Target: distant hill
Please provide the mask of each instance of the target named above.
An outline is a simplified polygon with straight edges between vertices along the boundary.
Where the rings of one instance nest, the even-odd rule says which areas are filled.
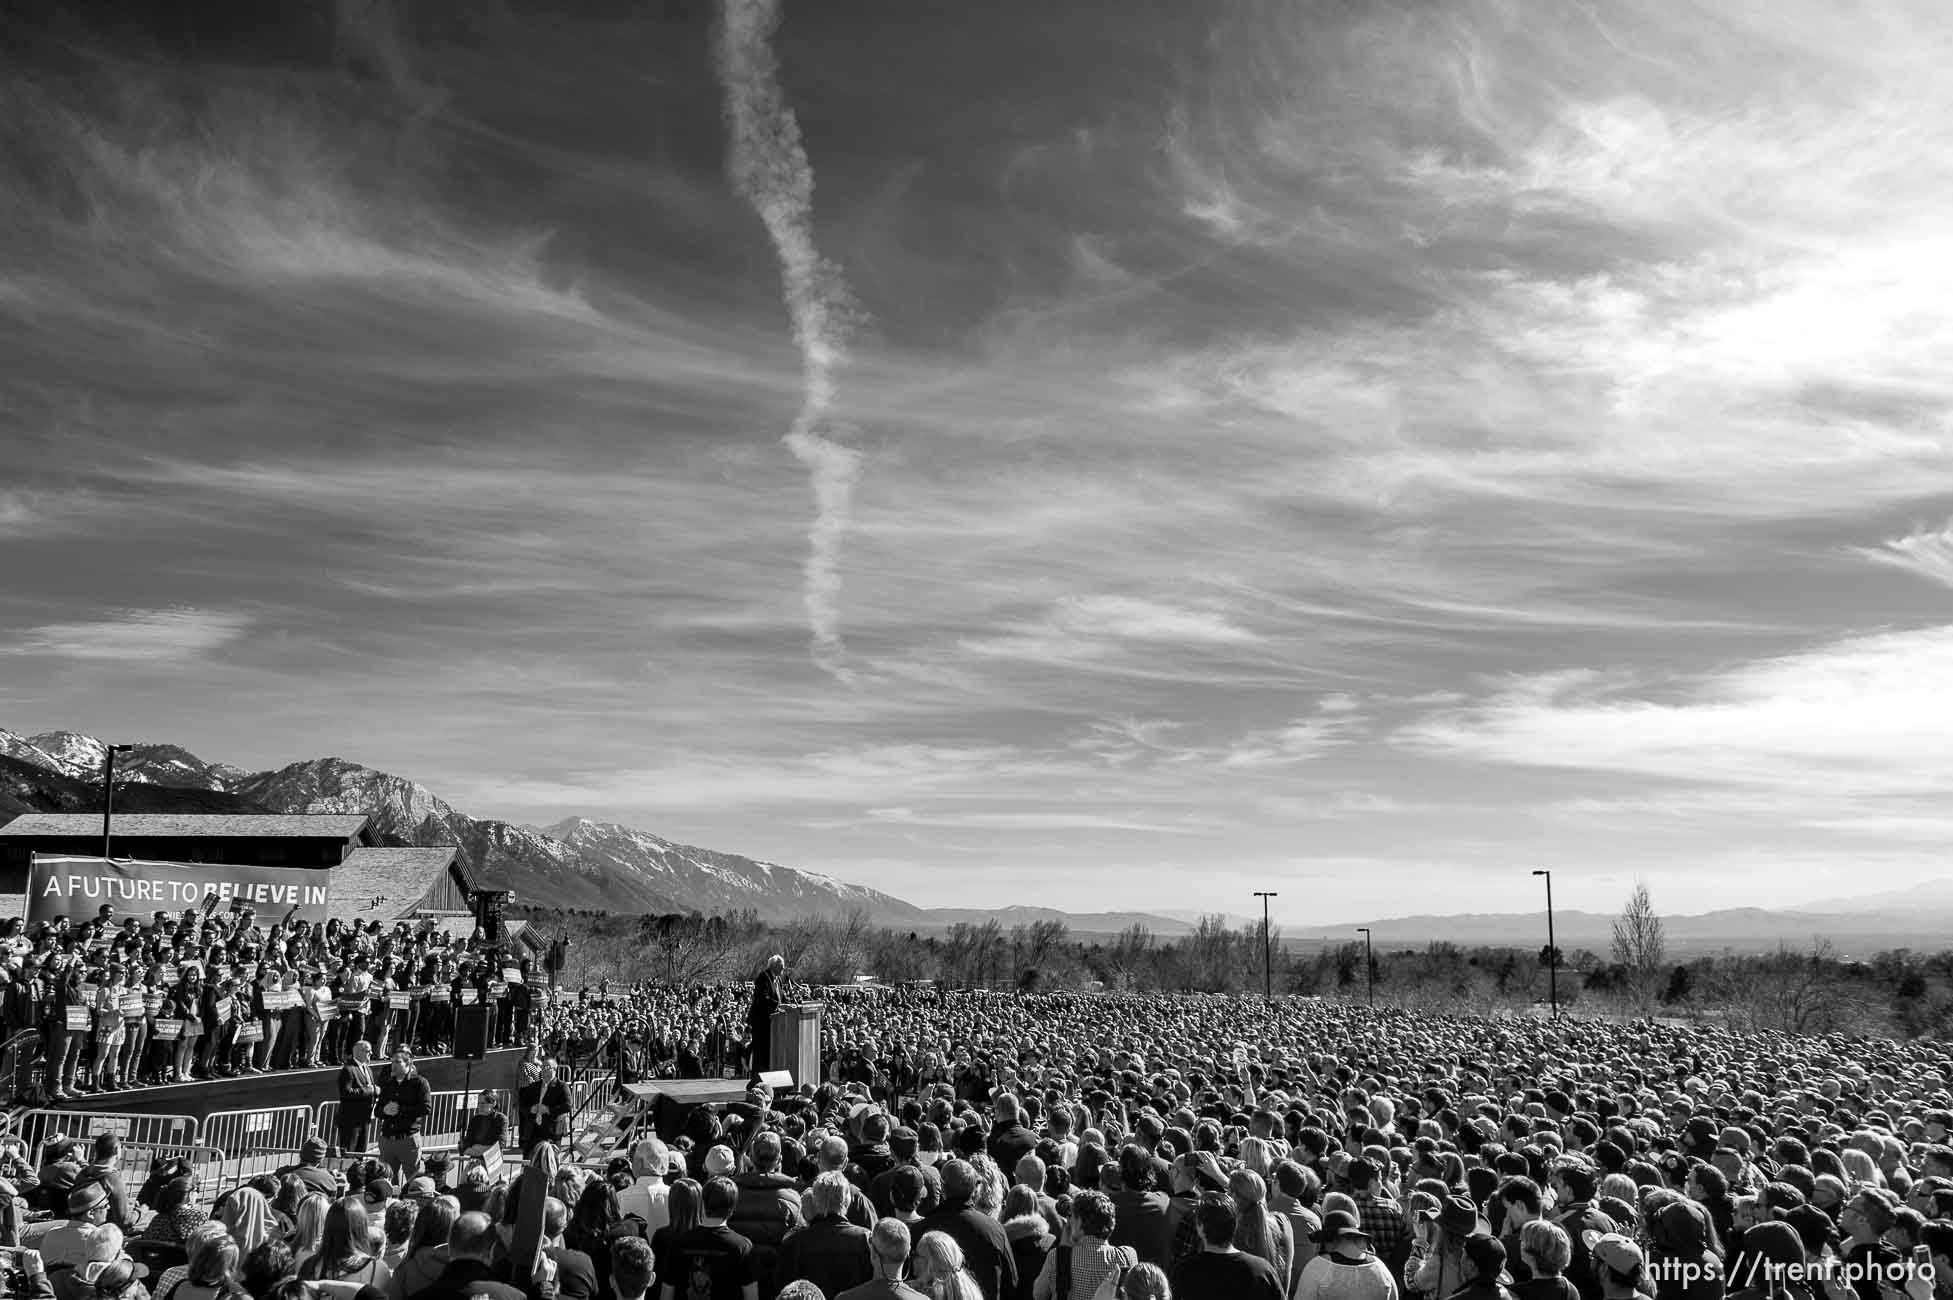
[[[1782,944],[1801,950],[1816,936],[1829,938],[1843,957],[1865,956],[1882,949],[1909,947],[1931,952],[1953,945],[1953,909],[1928,905],[1917,908],[1855,911],[1833,907],[1812,910],[1726,909],[1691,915],[1667,915],[1661,919],[1670,956],[1698,955],[1728,949],[1747,951],[1773,949]],[[1547,941],[1544,910],[1526,913],[1426,915],[1368,920],[1325,928],[1324,936],[1338,943],[1364,925],[1372,929],[1372,940],[1379,948],[1421,947],[1433,942],[1538,948]],[[1585,948],[1605,957],[1611,948],[1613,915],[1564,909],[1555,913],[1555,939],[1564,954]],[[1315,930],[1288,938],[1317,939]]]

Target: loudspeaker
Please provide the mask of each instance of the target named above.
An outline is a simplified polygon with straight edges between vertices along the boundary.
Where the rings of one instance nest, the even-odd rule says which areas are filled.
[[[489,1044],[494,1040],[496,1009],[493,1005],[479,1003],[471,1006],[460,1006],[455,1009],[455,1024],[451,1059],[469,1061],[484,1060]]]

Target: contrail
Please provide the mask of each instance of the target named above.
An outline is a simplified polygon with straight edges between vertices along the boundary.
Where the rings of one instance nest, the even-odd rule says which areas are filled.
[[[810,473],[817,505],[805,567],[803,599],[811,629],[815,662],[842,681],[850,681],[839,628],[840,552],[860,463],[859,453],[822,433],[835,390],[834,372],[845,360],[846,334],[854,306],[837,268],[820,257],[812,233],[813,176],[796,119],[779,84],[771,39],[781,20],[779,0],[722,0],[715,52],[729,134],[728,172],[735,188],[759,214],[773,242],[781,264],[785,300],[803,362],[803,402],[784,442]]]

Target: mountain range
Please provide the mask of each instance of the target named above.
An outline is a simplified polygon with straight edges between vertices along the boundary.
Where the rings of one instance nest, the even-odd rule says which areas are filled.
[[[1067,913],[1040,907],[923,908],[892,895],[822,874],[667,840],[640,829],[575,817],[541,828],[471,817],[411,780],[338,758],[317,758],[260,773],[206,760],[172,743],[137,744],[117,759],[116,809],[127,812],[365,813],[383,842],[398,845],[454,845],[473,876],[512,890],[518,903],[629,913],[722,912],[751,908],[768,921],[863,911],[876,923],[926,932],[995,920],[1005,928],[1060,919],[1077,935],[1111,935],[1138,923],[1163,939],[1190,933],[1200,914],[1186,911]],[[1792,910],[1748,908],[1663,917],[1671,953],[1805,946],[1814,936],[1828,937],[1845,956],[1902,946],[1937,952],[1953,924],[1953,878],[1896,891],[1824,900]],[[105,745],[72,731],[23,736],[0,728],[0,824],[26,811],[99,811]],[[1346,941],[1367,924],[1379,948],[1421,947],[1433,942],[1531,947],[1544,943],[1544,915],[1528,913],[1406,917],[1287,929],[1285,943],[1303,950]],[[1612,916],[1568,909],[1555,914],[1556,940],[1564,952],[1609,950]],[[1258,924],[1259,917],[1227,916],[1231,927]]]

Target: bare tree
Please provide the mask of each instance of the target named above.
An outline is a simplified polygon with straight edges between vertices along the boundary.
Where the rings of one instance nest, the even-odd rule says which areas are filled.
[[[1612,953],[1615,963],[1624,968],[1631,997],[1639,1009],[1650,1007],[1661,987],[1661,976],[1665,958],[1665,937],[1663,923],[1653,908],[1646,882],[1637,881],[1634,889],[1612,927]]]
[[[1138,987],[1154,960],[1154,936],[1142,923],[1136,922],[1123,930],[1116,938],[1106,958],[1106,971],[1109,985],[1122,990]]]
[[[647,916],[639,920],[636,936],[642,951],[652,955],[651,969],[664,983],[683,986],[722,977],[732,952],[741,939],[735,924],[719,916],[707,917],[694,913]]]

